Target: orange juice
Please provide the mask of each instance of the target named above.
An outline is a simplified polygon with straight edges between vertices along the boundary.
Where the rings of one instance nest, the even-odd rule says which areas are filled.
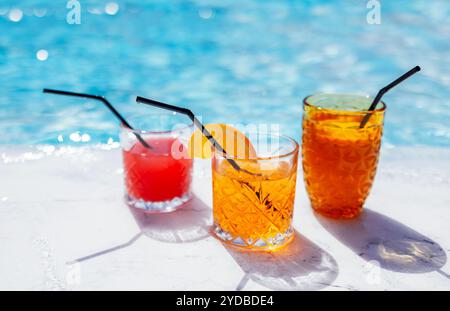
[[[292,139],[292,152],[286,155],[275,156],[270,158],[242,159],[233,159],[242,170],[237,170],[223,157],[216,155],[212,158],[213,181],[213,205],[214,231],[217,237],[229,244],[248,249],[277,249],[290,241],[293,235],[292,222],[296,185],[298,146]]]
[[[305,184],[313,209],[319,213],[329,217],[338,218],[351,218],[357,216],[360,212],[372,186],[376,171],[382,135],[384,112],[384,107],[374,111],[364,128],[359,127],[361,120],[367,112],[358,110],[353,107],[345,107],[345,102],[340,110],[322,108],[308,102],[306,98],[304,108],[302,145],[303,167]]]

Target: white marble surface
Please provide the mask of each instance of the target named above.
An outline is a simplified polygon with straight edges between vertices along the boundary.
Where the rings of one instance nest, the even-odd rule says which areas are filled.
[[[383,149],[376,181],[366,205],[366,211],[360,218],[350,221],[331,221],[315,215],[310,208],[301,176],[299,176],[294,219],[296,238],[291,245],[276,253],[242,253],[224,246],[208,234],[211,220],[211,181],[208,161],[197,161],[194,186],[195,198],[189,206],[175,213],[149,216],[131,212],[122,201],[121,155],[118,149],[102,147],[67,148],[4,146],[0,148],[0,290],[269,290],[412,290],[427,289],[450,290],[450,265],[447,259],[450,249],[450,149],[399,148]]]

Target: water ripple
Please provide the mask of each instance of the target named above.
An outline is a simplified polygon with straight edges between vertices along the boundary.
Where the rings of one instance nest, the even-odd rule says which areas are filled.
[[[0,144],[87,144],[106,143],[109,138],[118,139],[117,123],[104,108],[85,100],[76,100],[40,94],[43,86],[104,94],[126,115],[150,111],[135,106],[133,97],[138,94],[190,107],[207,122],[264,123],[280,123],[282,131],[299,139],[301,134],[301,98],[315,92],[356,92],[374,95],[379,88],[417,63],[424,69],[421,73],[387,96],[388,109],[386,121],[385,142],[396,145],[417,145],[450,146],[450,27],[448,21],[450,3],[446,1],[405,0],[382,2],[382,22],[379,26],[366,24],[366,1],[348,0],[343,6],[341,1],[246,0],[242,1],[123,1],[93,0],[83,7],[80,25],[67,25],[65,2],[2,0],[0,7],[0,26],[3,32],[0,41]],[[69,138],[72,133],[86,134],[85,141],[75,142]]]

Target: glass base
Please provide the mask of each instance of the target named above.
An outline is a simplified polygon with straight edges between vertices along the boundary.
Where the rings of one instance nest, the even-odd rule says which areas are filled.
[[[340,208],[321,208],[312,206],[313,210],[317,213],[321,215],[329,218],[338,219],[350,219],[355,218],[360,215],[363,209],[362,207]]]
[[[243,239],[240,237],[234,237],[228,232],[222,229],[218,224],[214,223],[212,228],[212,232],[214,236],[223,242],[232,246],[247,250],[264,251],[270,250],[272,251],[280,248],[290,243],[294,236],[292,226],[287,231],[283,233],[279,233],[274,237],[266,240],[261,238],[255,241],[250,239],[248,240]]]
[[[191,199],[191,194],[190,192],[180,197],[176,197],[170,200],[165,201],[153,202],[145,201],[141,199],[137,199],[128,194],[125,194],[125,202],[131,207],[138,209],[147,213],[165,213],[172,212],[180,208],[180,207]]]

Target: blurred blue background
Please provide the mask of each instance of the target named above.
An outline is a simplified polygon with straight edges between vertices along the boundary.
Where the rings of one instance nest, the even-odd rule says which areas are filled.
[[[2,0],[0,5],[0,144],[80,144],[102,143],[118,139],[118,123],[106,109],[96,102],[41,94],[41,88],[48,87],[106,95],[126,115],[148,112],[151,108],[139,106],[133,102],[136,94],[192,108],[205,122],[250,123],[280,123],[283,132],[299,139],[301,135],[301,100],[307,95],[318,92],[353,92],[374,95],[383,86],[415,65],[421,65],[424,70],[384,97],[388,105],[384,143],[392,146],[411,145],[450,146],[450,1],[418,1],[404,0],[381,1],[381,25],[367,24],[367,1],[357,0],[338,1],[236,0],[205,1],[81,0],[81,25],[71,25],[66,22],[66,1],[32,1]]]

